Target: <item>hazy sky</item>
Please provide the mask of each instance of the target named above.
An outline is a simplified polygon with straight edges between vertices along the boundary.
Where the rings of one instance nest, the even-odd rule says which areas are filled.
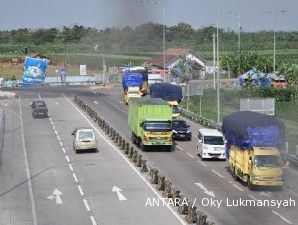
[[[30,28],[49,27],[60,27],[64,25],[68,25],[79,24],[99,28],[103,28],[111,26],[135,26],[150,21],[162,23],[162,7],[157,5],[140,3],[140,0],[0,0],[0,29]],[[265,30],[272,29],[274,25],[274,21],[273,16],[265,12],[272,10],[285,10],[285,13],[276,17],[276,30],[285,30],[298,31],[298,0],[219,0],[219,26],[232,29],[237,29],[237,18],[228,12],[239,13],[243,30],[248,31]],[[216,0],[155,0],[163,3],[166,12],[165,21],[166,25],[174,25],[180,22],[185,22],[190,24],[195,28],[199,28],[208,25],[214,25],[216,22]]]

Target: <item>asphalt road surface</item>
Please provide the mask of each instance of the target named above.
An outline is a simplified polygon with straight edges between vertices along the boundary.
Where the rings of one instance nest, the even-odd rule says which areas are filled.
[[[102,134],[97,133],[99,141],[98,152],[94,153],[75,154],[72,148],[72,138],[70,134],[73,128],[77,126],[91,126],[87,118],[73,105],[71,93],[75,93],[97,110],[112,126],[129,139],[131,135],[127,127],[127,107],[123,102],[122,91],[120,87],[92,90],[86,87],[55,87],[51,88],[20,89],[21,101],[14,100],[2,102],[6,117],[6,127],[3,156],[1,162],[0,181],[0,221],[4,224],[178,224],[183,222],[177,214],[167,207],[145,207],[146,198],[157,198],[156,194],[126,161],[115,147],[106,140]],[[147,152],[143,153],[149,161],[160,169],[161,173],[173,182],[190,199],[195,199],[199,208],[205,211],[210,219],[218,224],[230,224],[234,225],[245,224],[298,224],[297,206],[287,207],[230,207],[226,205],[226,201],[243,199],[254,200],[287,200],[291,198],[297,202],[298,191],[297,182],[298,175],[297,171],[290,168],[284,168],[285,174],[285,188],[281,191],[263,189],[251,192],[244,184],[234,181],[229,173],[226,161],[206,161],[202,162],[195,152],[197,131],[200,125],[190,122],[194,140],[187,142],[177,141],[175,149],[171,152]],[[42,98],[48,106],[50,114],[50,119],[32,119],[29,105],[32,100]],[[120,202],[117,193],[112,191],[114,185],[122,190],[121,194],[127,199]],[[210,205],[212,199],[224,202],[220,205]],[[204,189],[214,192],[215,198],[211,198]],[[52,194],[55,189],[59,190]]]
[[[40,89],[20,91],[21,100],[9,100],[1,101],[6,118],[5,131],[5,138],[0,171],[0,224],[6,225],[43,224],[69,224],[73,225],[98,224],[161,224],[184,224],[183,220],[171,207],[153,207],[145,206],[147,198],[158,199],[159,195],[129,162],[124,159],[119,151],[104,135],[100,130],[95,129],[98,140],[98,151],[75,154],[72,148],[72,138],[71,133],[75,127],[93,126],[92,124],[61,91]],[[45,101],[49,110],[49,118],[32,119],[30,101],[40,99]]]

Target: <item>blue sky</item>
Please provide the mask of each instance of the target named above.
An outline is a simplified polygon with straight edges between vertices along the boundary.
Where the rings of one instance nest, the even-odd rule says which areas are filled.
[[[151,4],[144,4],[137,0],[0,0],[0,29],[32,28],[47,27],[59,27],[66,25],[80,24],[100,28],[114,26],[118,27],[127,25],[134,26],[150,21],[162,23],[162,7]],[[219,25],[227,29],[237,29],[237,17],[229,14],[228,12],[239,13],[243,30],[248,31],[268,30],[273,28],[274,23],[272,16],[265,11],[275,10],[285,10],[286,12],[282,15],[277,16],[276,30],[298,31],[298,23],[297,19],[298,11],[298,0],[219,0]],[[185,22],[191,24],[194,28],[198,28],[216,23],[216,0],[154,0],[163,3],[166,11],[165,22],[168,25],[174,25],[180,22]]]

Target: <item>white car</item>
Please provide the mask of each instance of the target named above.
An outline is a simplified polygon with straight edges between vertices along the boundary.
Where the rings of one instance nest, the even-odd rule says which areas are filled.
[[[222,159],[222,160],[226,159],[225,150],[225,143],[223,135],[217,130],[215,129],[199,129],[198,135],[197,152],[201,159],[211,159],[213,158],[218,159]]]
[[[94,131],[90,128],[76,128],[72,133],[72,134],[74,137],[73,143],[73,147],[76,153],[81,152],[79,151],[94,150],[96,153],[97,149],[97,142],[96,137]]]

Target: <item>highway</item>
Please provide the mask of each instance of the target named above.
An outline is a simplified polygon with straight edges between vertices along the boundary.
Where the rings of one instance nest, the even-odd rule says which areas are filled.
[[[298,189],[296,183],[298,175],[297,171],[290,168],[284,168],[285,174],[285,187],[282,192],[271,190],[260,190],[253,192],[248,190],[246,186],[234,181],[229,173],[226,162],[218,161],[206,161],[202,162],[197,156],[195,151],[197,131],[199,127],[197,124],[191,123],[194,140],[190,142],[176,142],[177,146],[174,151],[170,153],[164,152],[146,152],[144,153],[152,163],[158,167],[161,171],[181,189],[183,193],[187,193],[192,199],[196,198],[201,199],[208,196],[194,183],[201,183],[209,190],[213,191],[217,199],[223,200],[227,198],[232,199],[246,198],[247,199],[287,199],[291,198],[297,200]],[[297,207],[282,207],[278,209],[266,207],[256,207],[232,208],[223,206],[219,208],[213,207],[205,207],[199,204],[199,207],[206,211],[210,218],[220,224],[252,224],[256,222],[264,224],[294,224],[298,222],[297,212]],[[96,109],[111,125],[119,130],[125,137],[130,138],[131,134],[127,128],[127,106],[123,104],[122,91],[120,87],[109,89],[92,91],[80,90],[79,89],[74,92]]]
[[[62,91],[54,88],[46,89],[37,89],[19,90],[21,98],[17,100],[2,100],[1,104],[6,116],[4,144],[0,173],[1,180],[0,185],[0,224],[6,225],[69,224],[85,225],[106,224],[158,224],[162,225],[169,224],[184,224],[183,220],[172,208],[164,207],[145,207],[146,198],[159,198],[160,196],[128,161],[123,158],[119,150],[105,136],[100,130],[95,129],[98,140],[98,151],[79,154],[75,154],[72,148],[72,138],[71,133],[75,127],[92,126],[92,122],[71,102],[70,98],[64,96]],[[50,118],[33,119],[31,113],[30,102],[39,99],[45,100],[49,111]]]
[[[1,104],[6,116],[4,147],[1,163],[0,176],[0,224],[133,224],[184,224],[183,220],[171,207],[145,207],[146,198],[159,198],[158,194],[122,155],[114,145],[73,103],[72,93],[76,94],[99,112],[112,126],[128,139],[132,136],[127,127],[127,106],[123,103],[121,87],[94,89],[83,87],[45,87],[39,88],[17,89],[21,96],[20,100],[2,100]],[[223,161],[200,161],[195,151],[197,130],[200,125],[190,122],[194,140],[190,142],[177,142],[172,152],[147,152],[143,153],[149,161],[159,169],[162,174],[181,190],[184,195],[192,200],[196,199],[196,203],[208,216],[216,224],[230,224],[234,225],[245,224],[298,224],[297,207],[230,207],[223,203],[219,205],[203,205],[201,199],[212,199],[204,189],[214,192],[215,199],[219,201],[246,199],[254,200],[275,199],[279,200],[292,198],[297,202],[298,191],[297,182],[298,175],[297,171],[290,168],[285,168],[285,187],[283,191],[265,190],[251,191],[244,185],[233,180],[227,168],[227,163]],[[99,141],[98,152],[94,153],[75,154],[72,148],[72,130],[79,126],[94,126]],[[40,99],[45,101],[49,110],[50,118],[40,119],[33,119],[31,115],[30,101]]]

